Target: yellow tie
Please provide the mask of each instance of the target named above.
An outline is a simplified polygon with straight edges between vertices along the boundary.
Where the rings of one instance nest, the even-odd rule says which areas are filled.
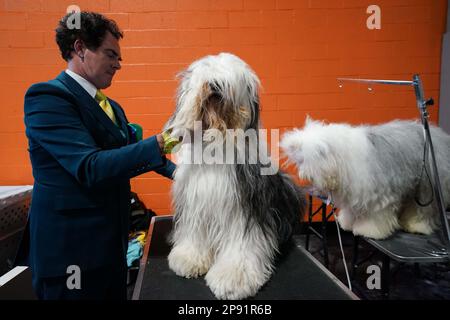
[[[106,96],[99,90],[97,90],[95,98],[103,110],[114,123],[117,124],[113,109],[112,108]]]

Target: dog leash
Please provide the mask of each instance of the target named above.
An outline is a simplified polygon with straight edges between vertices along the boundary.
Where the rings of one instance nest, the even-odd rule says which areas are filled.
[[[428,142],[427,142],[425,129],[423,129],[425,143],[424,144],[424,150],[423,155],[421,172],[418,178],[418,180],[416,186],[416,192],[417,192],[414,197],[414,202],[415,200],[416,204],[422,207],[425,207],[429,205],[433,202],[434,198],[434,193],[432,181],[430,177],[430,175],[427,168],[428,148]],[[431,192],[431,196],[429,200],[422,203],[419,198],[419,191],[422,180],[423,174],[425,171],[425,175],[426,174]]]
[[[337,229],[339,243],[343,261],[345,271],[349,289],[352,291],[352,287],[350,278],[348,270],[345,256],[343,248],[342,240],[340,232],[339,223],[338,225],[337,217],[335,213],[336,211],[336,207],[335,207],[332,195],[332,191],[329,191],[327,200],[326,204],[331,207],[331,210],[330,215],[332,214],[334,218]]]

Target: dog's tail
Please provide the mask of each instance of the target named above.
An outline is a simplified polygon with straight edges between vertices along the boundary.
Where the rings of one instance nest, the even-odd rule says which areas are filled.
[[[279,173],[279,175],[282,180],[281,188],[279,188],[278,208],[282,214],[280,214],[281,220],[278,226],[279,243],[283,243],[290,240],[295,231],[299,228],[300,224],[303,220],[307,203],[303,188],[297,185],[287,173]]]
[[[277,173],[273,175],[261,175],[259,165],[236,165],[236,172],[242,200],[247,222],[247,228],[250,228],[253,224],[257,224],[262,230],[265,235],[270,238],[276,237],[278,244],[288,241],[300,223],[304,214],[306,205],[305,196],[303,189],[296,185],[289,175],[285,173]]]

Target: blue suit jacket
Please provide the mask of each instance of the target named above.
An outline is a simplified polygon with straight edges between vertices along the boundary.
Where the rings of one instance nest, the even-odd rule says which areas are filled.
[[[118,122],[117,127],[108,117],[93,98],[74,80],[63,71],[57,78],[48,82],[35,84],[26,92],[24,105],[26,132],[29,143],[29,152],[33,170],[34,187],[29,219],[30,252],[29,260],[34,276],[43,277],[65,275],[69,265],[78,265],[83,271],[106,266],[115,266],[120,267],[126,263],[129,212],[130,208],[130,178],[152,170],[171,178],[175,168],[174,164],[161,155],[157,140],[153,137],[134,143],[130,139],[127,128],[127,120],[123,110],[116,102],[110,100]]]

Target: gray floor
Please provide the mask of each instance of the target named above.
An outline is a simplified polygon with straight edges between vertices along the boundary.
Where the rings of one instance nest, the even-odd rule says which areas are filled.
[[[366,282],[370,275],[366,272],[369,265],[376,265],[381,266],[382,257],[381,253],[375,250],[369,245],[366,242],[362,241],[359,247],[359,258],[371,257],[368,260],[360,264],[356,270],[355,275],[352,281],[353,291],[357,296],[364,300],[380,300],[384,299],[397,300],[450,300],[450,264],[422,264],[418,265],[410,264],[401,264],[391,260],[391,271],[389,297],[383,295],[380,289],[368,289]],[[343,262],[342,256],[339,245],[335,222],[328,222],[327,232],[329,256],[329,265],[328,269],[340,279],[344,284],[348,283]],[[353,251],[353,234],[341,230],[344,252],[350,274],[352,269],[351,262]],[[322,242],[315,235],[310,237],[310,245],[309,250],[323,265],[324,261]],[[296,243],[305,247],[305,233],[295,236]]]

